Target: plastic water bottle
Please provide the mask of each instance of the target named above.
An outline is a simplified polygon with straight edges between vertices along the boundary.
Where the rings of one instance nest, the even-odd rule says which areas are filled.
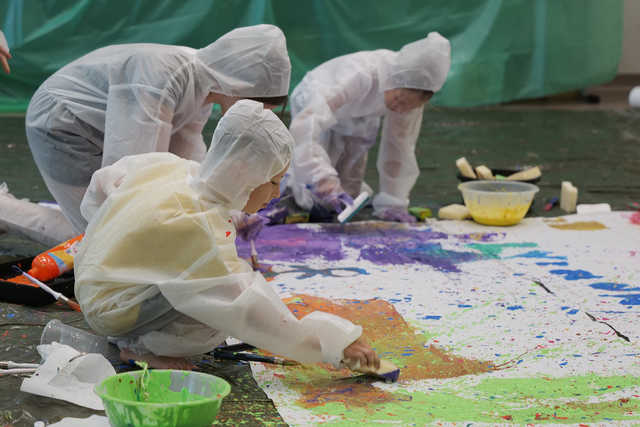
[[[93,334],[84,330],[67,325],[57,319],[53,319],[47,323],[41,336],[40,344],[48,344],[56,342],[70,346],[80,352],[87,353],[99,353],[107,356],[110,352],[110,345],[106,337]]]

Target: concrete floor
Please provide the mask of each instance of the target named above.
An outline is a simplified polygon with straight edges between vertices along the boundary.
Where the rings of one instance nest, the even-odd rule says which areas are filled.
[[[631,202],[640,202],[640,110],[629,110],[626,97],[630,88],[640,84],[640,76],[623,76],[610,84],[588,89],[585,93],[600,96],[600,104],[586,103],[576,94],[485,108],[465,109],[428,108],[417,149],[421,175],[411,195],[412,206],[427,206],[433,209],[451,203],[461,203],[461,198],[457,186],[455,160],[463,155],[474,165],[484,164],[492,168],[506,169],[527,165],[540,165],[544,173],[538,185],[540,189],[529,215],[554,216],[564,214],[558,207],[547,213],[542,208],[545,200],[559,194],[561,180],[569,180],[579,188],[579,203],[609,202],[614,210],[628,210]],[[32,160],[24,135],[24,116],[13,116],[0,116],[0,182],[6,181],[14,195],[35,200],[52,200]],[[199,361],[206,371],[225,376],[234,382],[235,394],[226,399],[220,417],[231,424],[251,424],[257,420],[279,423],[279,416],[262,391],[256,387],[246,365],[212,364],[210,360]],[[35,349],[42,326],[52,317],[66,318],[71,315],[63,308],[54,306],[44,311],[3,303],[0,307],[0,326],[12,331],[4,340],[0,360],[17,359],[24,362],[37,361]],[[31,425],[38,419],[56,420],[63,416],[88,416],[91,412],[73,405],[40,399],[17,392],[20,382],[18,378],[6,378],[0,387],[0,424]],[[0,236],[0,262],[22,255],[32,255],[45,248],[10,232]],[[374,166],[377,153],[375,148],[370,155],[366,180],[377,189],[377,173]],[[205,130],[205,140],[210,141],[216,121],[211,120]],[[79,316],[68,320],[78,326],[87,326]],[[365,211],[355,219],[370,217],[370,211]]]

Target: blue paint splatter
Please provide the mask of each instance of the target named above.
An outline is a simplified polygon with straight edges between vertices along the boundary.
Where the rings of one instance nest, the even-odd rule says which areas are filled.
[[[579,310],[577,309],[573,309],[569,311],[568,310],[567,314],[572,315],[573,315],[579,312]]]
[[[519,305],[514,305],[512,306],[508,306],[507,309],[512,311],[517,310],[522,310],[524,309],[523,306]]]
[[[603,276],[594,275],[586,270],[574,270],[556,269],[549,272],[556,275],[563,275],[566,281],[567,280],[573,281],[578,280],[585,279],[602,278]]]
[[[536,262],[536,265],[543,266],[553,265],[558,266],[568,266],[568,263],[566,262]]]
[[[565,260],[568,258],[565,256],[552,256],[550,251],[533,250],[522,254],[512,256],[506,258],[533,258],[552,259]]]
[[[437,320],[441,319],[442,316],[438,315],[426,315],[422,317],[422,319],[427,320]]]
[[[473,306],[471,305],[463,304],[459,304],[458,307],[461,308],[469,308]]]
[[[563,362],[558,365],[562,366],[565,366],[569,363],[567,362]]]
[[[351,277],[359,275],[368,275],[369,273],[364,269],[353,267],[331,268],[316,269],[303,265],[291,265],[293,269],[280,272],[276,274],[295,273],[302,273],[295,278],[297,279],[305,279],[313,277],[317,275],[321,277]],[[336,274],[336,272],[341,272],[344,274]]]
[[[618,302],[623,305],[640,305],[640,293],[629,293],[632,292],[640,291],[640,287],[629,287],[633,285],[623,283],[603,282],[599,282],[588,285],[594,289],[610,291],[615,292],[619,292],[619,294],[600,294],[601,297],[609,297],[620,298],[622,299]]]

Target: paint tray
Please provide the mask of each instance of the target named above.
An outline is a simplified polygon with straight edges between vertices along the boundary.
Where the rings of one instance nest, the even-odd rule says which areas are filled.
[[[32,284],[23,284],[4,280],[19,275],[12,267],[17,266],[21,269],[26,271],[30,269],[32,261],[34,257],[18,258],[8,263],[0,264],[0,301],[4,302],[34,306],[43,306],[55,302],[55,298],[37,286]],[[68,297],[74,297],[74,277],[73,270],[45,283],[54,290],[63,294]]]

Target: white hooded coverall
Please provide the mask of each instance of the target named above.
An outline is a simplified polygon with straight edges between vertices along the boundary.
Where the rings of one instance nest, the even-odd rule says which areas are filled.
[[[155,153],[126,157],[95,173],[82,204],[82,211],[89,223],[79,254],[75,258],[75,294],[91,327],[100,334],[119,337],[119,345],[136,351],[168,356],[190,356],[210,351],[229,335],[263,349],[303,362],[327,362],[336,365],[342,360],[344,348],[361,336],[362,328],[329,313],[315,312],[299,320],[294,317],[264,278],[237,256],[235,242],[236,234],[228,211],[245,207],[251,191],[283,170],[290,161],[293,140],[280,120],[260,103],[245,100],[237,102],[224,116],[215,131],[211,146],[202,164],[179,158],[169,153]]]
[[[314,202],[308,187],[329,176],[338,176],[345,191],[355,198],[361,190],[367,159],[367,152],[375,144],[380,125],[380,118],[385,116],[377,165],[380,181],[380,191],[373,200],[374,210],[380,211],[390,207],[406,208],[409,203],[409,194],[419,174],[415,153],[415,145],[420,129],[423,112],[423,106],[404,113],[397,113],[386,109],[384,101],[384,91],[397,88],[406,88],[437,92],[443,85],[450,67],[450,42],[438,33],[432,32],[426,38],[406,45],[398,52],[387,50],[363,51],[335,58],[308,72],[292,93],[291,100],[292,118],[290,130],[296,142],[289,183],[298,204],[308,210]]]
[[[210,115],[212,104],[205,104],[205,98],[212,92],[235,97],[275,97],[288,95],[291,68],[284,35],[280,29],[270,24],[234,29],[200,50],[178,46],[151,44],[135,44],[113,45],[93,51],[63,67],[45,81],[35,93],[29,105],[26,117],[26,134],[32,154],[48,188],[72,226],[66,233],[72,237],[84,231],[86,222],[80,213],[80,203],[93,173],[101,167],[110,165],[124,156],[152,152],[170,152],[187,159],[202,161],[206,151],[201,132]],[[0,202],[0,220],[42,230],[47,221],[56,222],[51,217],[56,211],[32,205],[4,213]]]

